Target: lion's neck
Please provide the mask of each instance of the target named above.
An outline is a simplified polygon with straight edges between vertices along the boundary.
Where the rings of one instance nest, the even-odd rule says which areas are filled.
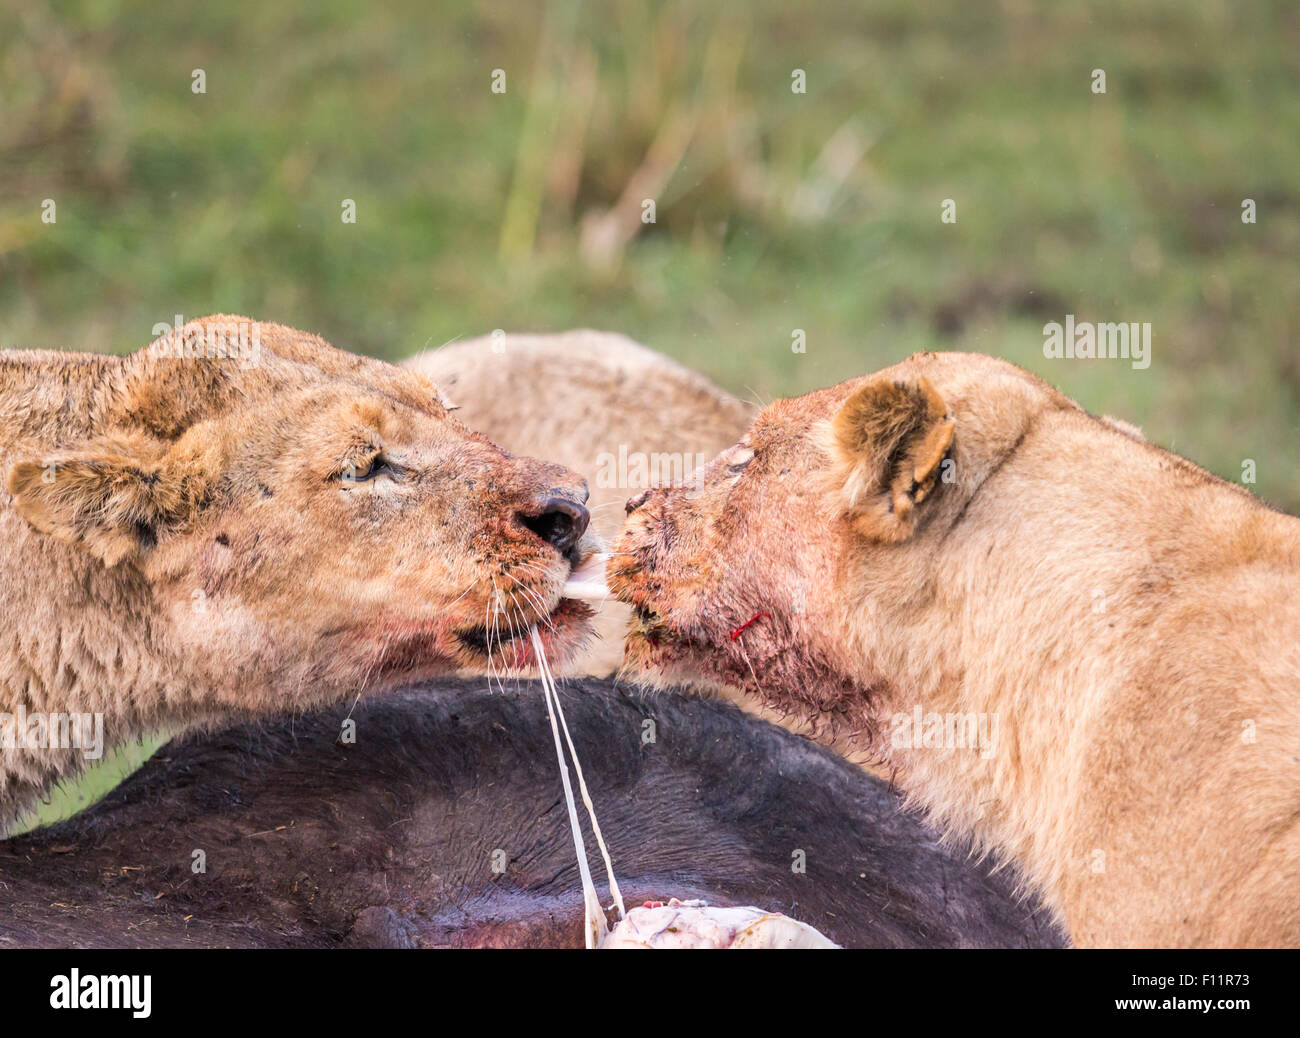
[[[918,545],[916,572],[899,586],[923,588],[930,598],[877,618],[872,666],[892,678],[879,715],[881,750],[898,774],[898,784],[944,828],[964,834],[1018,867],[1025,879],[1066,920],[1086,915],[1081,899],[1105,900],[1094,875],[1107,867],[1100,844],[1126,826],[1153,824],[1151,815],[1115,820],[1097,806],[1102,791],[1161,778],[1144,770],[1134,733],[1151,727],[1141,712],[1176,690],[1145,686],[1153,661],[1210,649],[1208,633],[1172,643],[1167,614],[1191,588],[1227,587],[1240,559],[1265,559],[1270,572],[1295,560],[1295,520],[1269,512],[1237,492],[1205,482],[1181,493],[1155,456],[1129,476],[1163,504],[1161,513],[1115,496],[1115,474],[1103,455],[1093,467],[1081,461],[1065,481],[1052,476],[1030,483],[1022,473],[1008,473],[1018,490],[990,496],[941,547]],[[1275,656],[1279,641],[1230,645],[1224,659]],[[1178,709],[1195,713],[1206,686],[1195,681],[1184,687]],[[1224,696],[1245,695],[1229,670]],[[1055,472],[1040,459],[1026,467],[1032,472]]]
[[[1105,507],[1111,473],[1100,463],[1094,473],[1075,468],[1069,481],[1039,481],[1029,493],[990,488],[940,546],[918,545],[912,586],[934,590],[924,602],[908,602],[901,613],[883,607],[876,668],[892,677],[879,722],[880,750],[897,772],[900,786],[944,828],[971,837],[979,846],[1012,863],[1052,909],[1068,914],[1068,889],[1089,866],[1077,823],[1099,714],[1130,676],[1134,644],[1151,620],[1151,600],[1133,592],[1152,576],[1155,548],[1130,511]],[[1045,465],[1028,457],[1029,449],[1016,460],[1034,473]],[[1025,477],[1009,468],[1004,474],[1012,483]]]
[[[83,353],[8,350],[0,352],[0,397],[11,405],[0,423],[0,436],[7,445],[22,443],[35,450],[52,448],[92,434],[102,417],[105,405],[115,391],[125,363],[123,357]]]
[[[1071,821],[1081,789],[1077,780],[1093,713],[1113,679],[1102,666],[1063,665],[1054,656],[1081,660],[1080,646],[1058,632],[1039,641],[1039,652],[1013,645],[1007,631],[991,627],[981,630],[980,618],[968,616],[961,621],[972,634],[969,644],[947,646],[927,658],[922,651],[911,655],[912,676],[891,684],[877,728],[878,753],[897,774],[897,783],[943,830],[967,836],[980,848],[1016,865],[1023,879],[1054,911],[1063,912],[1067,872],[1077,866]],[[1023,631],[1034,624],[1031,616],[1012,622]]]
[[[0,834],[39,797],[102,757],[106,751],[164,725],[185,722],[203,700],[192,687],[179,688],[158,644],[152,602],[142,579],[138,584],[118,573],[111,576],[76,549],[26,537],[15,515],[5,515],[3,531],[23,550],[10,555],[0,571],[0,597],[8,625],[0,657]]]

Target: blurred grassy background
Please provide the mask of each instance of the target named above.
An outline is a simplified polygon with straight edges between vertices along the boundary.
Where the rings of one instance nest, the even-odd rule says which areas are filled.
[[[863,4],[519,3],[331,0],[298,10],[245,0],[204,7],[96,0],[51,4],[4,2],[0,10],[0,346],[125,351],[145,345],[156,322],[230,310],[315,331],[341,346],[391,359],[496,328],[518,331],[586,326],[621,331],[705,371],[734,392],[768,400],[892,364],[917,348],[970,349],[1002,355],[1041,373],[1090,408],[1137,422],[1150,437],[1237,481],[1244,458],[1256,459],[1261,497],[1300,511],[1297,259],[1300,249],[1300,12],[1293,2],[1205,0],[1063,3],[878,0]],[[1042,326],[1069,313],[1094,321],[1151,321],[1154,363],[1144,372],[1123,362],[1045,361]],[[657,199],[657,223],[640,225],[641,198]],[[1258,224],[1241,223],[1241,199],[1257,201]],[[940,223],[942,199],[956,200],[957,224]],[[57,224],[40,222],[44,198],[57,201]],[[1107,93],[1091,92],[1091,69],[1106,70]],[[340,221],[342,199],[356,200],[356,224]],[[793,69],[806,70],[807,94],[791,92]],[[793,329],[806,330],[807,354],[791,352]],[[202,68],[207,94],[191,93],[191,70]],[[506,71],[506,93],[491,92],[493,69]]]

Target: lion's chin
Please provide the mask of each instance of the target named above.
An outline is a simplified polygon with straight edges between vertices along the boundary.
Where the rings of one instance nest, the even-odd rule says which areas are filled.
[[[536,627],[547,664],[554,671],[561,672],[580,652],[594,635],[593,611],[588,605],[575,599],[561,598],[549,615],[537,624],[516,627],[505,624],[492,628],[482,625],[459,629],[455,633],[458,660],[462,669],[489,674],[522,673],[537,669],[539,663],[531,632]]]
[[[708,654],[698,655],[698,646],[675,636],[667,625],[650,618],[641,610],[637,610],[625,641],[622,673],[648,685],[690,684],[715,681],[711,674],[711,658]]]
[[[561,598],[551,612],[539,620],[515,628],[503,622],[491,628],[469,624],[457,627],[443,620],[385,617],[339,633],[340,640],[322,657],[349,661],[347,672],[335,676],[351,690],[369,694],[457,672],[498,676],[535,670],[537,663],[530,633],[536,625],[548,665],[559,674],[576,657],[595,634],[591,608],[579,601]]]

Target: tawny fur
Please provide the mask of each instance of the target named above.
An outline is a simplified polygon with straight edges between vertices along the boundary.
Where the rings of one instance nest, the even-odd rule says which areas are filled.
[[[127,357],[15,352],[0,354],[0,466],[7,488],[0,519],[6,551],[0,567],[0,607],[6,630],[0,660],[0,771],[0,832],[28,802],[85,763],[81,750],[18,747],[17,714],[101,714],[108,746],[160,727],[174,730],[236,715],[285,714],[429,675],[530,663],[524,629],[541,620],[551,655],[561,663],[589,635],[586,606],[560,598],[570,563],[520,521],[551,496],[584,497],[582,479],[557,465],[513,457],[448,414],[430,380],[414,372],[337,350],[315,336],[273,324],[259,324],[260,352],[235,358],[202,345],[247,318],[213,317],[181,330],[200,355],[168,356],[159,343]],[[375,458],[388,466],[372,478],[363,478]]]
[[[630,517],[609,568],[610,584],[639,610],[628,645],[628,662],[661,680],[706,679],[744,687],[756,699],[819,723],[824,738],[874,753],[939,824],[1016,863],[1063,920],[1076,944],[1099,946],[1296,946],[1300,933],[1300,520],[1272,510],[1245,491],[1146,441],[1124,423],[1096,419],[1039,379],[1005,362],[977,354],[920,354],[883,372],[767,408],[740,445],[709,464],[701,492],[656,491]],[[998,720],[996,752],[905,745],[891,729],[919,706],[925,715],[974,714]],[[918,426],[913,408],[894,408],[908,427],[886,459],[858,435],[875,401],[921,392],[927,384],[945,404]],[[901,536],[893,475],[950,417],[955,430],[928,494],[917,480]]]

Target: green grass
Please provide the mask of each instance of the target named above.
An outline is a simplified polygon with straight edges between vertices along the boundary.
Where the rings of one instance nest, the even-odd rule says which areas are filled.
[[[74,780],[60,785],[50,791],[36,807],[20,818],[10,827],[9,835],[14,836],[38,827],[68,818],[95,803],[145,763],[166,741],[166,736],[152,735],[135,742],[107,749],[102,759],[96,761]]]
[[[766,399],[836,382],[925,348],[985,350],[1029,366],[1095,411],[1115,414],[1230,480],[1253,457],[1262,498],[1300,511],[1300,356],[1296,257],[1300,252],[1300,14],[1291,2],[1052,3],[879,0],[859,5],[630,3],[546,4],[336,0],[297,10],[243,0],[204,8],[89,0],[5,16],[0,39],[0,345],[126,351],[145,344],[156,322],[230,310],[314,330],[337,344],[394,360],[429,345],[493,330],[554,330],[584,325],[624,332],[707,372],[733,391]],[[674,119],[694,130],[656,188],[657,220],[602,263],[583,244],[583,222],[612,205]],[[1044,360],[1041,325],[1069,312],[1083,320],[1152,322],[1153,366]],[[58,224],[39,222],[41,199],[57,200]],[[190,93],[191,69],[207,71],[207,94]],[[341,199],[356,199],[358,223],[340,222]],[[1107,94],[1090,92],[1091,69],[1106,69]],[[957,201],[957,224],[939,222],[942,199]],[[808,93],[790,92],[793,68],[806,69]],[[1245,197],[1257,200],[1258,224],[1240,222]],[[507,93],[488,90],[493,68],[507,71]],[[807,331],[808,353],[791,353],[792,329]]]

